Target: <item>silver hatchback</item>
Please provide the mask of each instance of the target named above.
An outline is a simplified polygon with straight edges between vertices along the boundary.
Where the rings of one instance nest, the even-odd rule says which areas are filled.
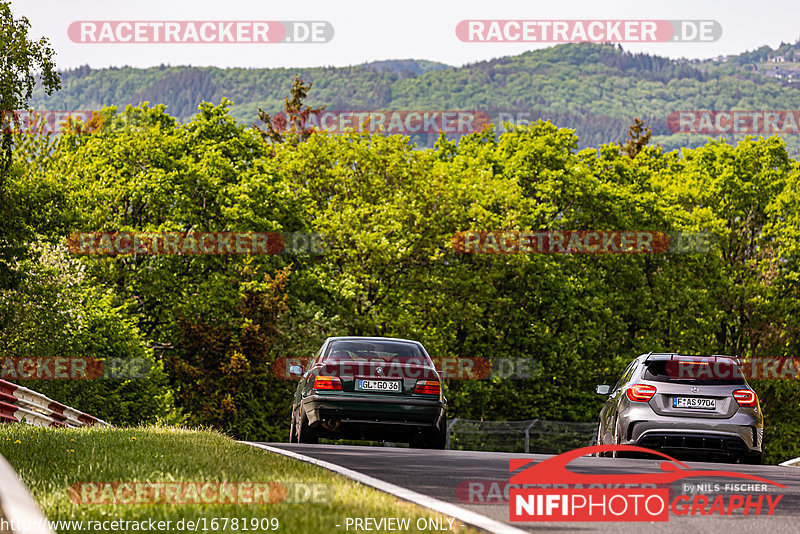
[[[607,385],[597,386],[596,393],[608,396],[600,414],[597,435],[597,444],[624,444],[669,451],[674,455],[691,456],[710,455],[744,463],[760,464],[763,444],[763,418],[757,396],[742,375],[739,359],[723,355],[705,356],[688,356],[670,353],[648,353],[640,356],[630,363],[613,388]]]

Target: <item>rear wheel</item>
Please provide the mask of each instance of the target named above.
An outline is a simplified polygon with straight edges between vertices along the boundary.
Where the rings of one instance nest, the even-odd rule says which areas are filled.
[[[744,456],[741,460],[741,463],[751,465],[762,465],[762,453],[755,453],[757,454],[752,454]]]
[[[314,444],[318,443],[318,437],[316,433],[309,425],[308,419],[301,407],[300,412],[300,419],[297,434],[299,443]]]
[[[441,424],[429,430],[423,431],[412,436],[409,442],[410,448],[436,449],[443,450],[446,448],[447,428],[446,421],[442,421]]]
[[[601,431],[602,425],[600,422],[598,425],[597,433],[596,431],[595,445],[602,445],[601,440]],[[601,452],[597,452],[593,454],[596,457],[603,457],[605,453]]]
[[[447,434],[447,429],[446,420],[442,420],[441,424],[439,425],[432,431],[426,435],[424,447],[428,449],[435,449],[444,450],[446,446]]]
[[[618,443],[617,420],[615,420],[613,424],[613,428],[611,440],[612,440],[612,445],[617,445]],[[615,450],[611,450],[608,454],[611,458],[619,458],[619,451]]]

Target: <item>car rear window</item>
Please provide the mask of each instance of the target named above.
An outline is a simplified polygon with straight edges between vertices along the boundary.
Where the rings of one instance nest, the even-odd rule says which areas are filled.
[[[387,341],[334,341],[330,345],[326,361],[331,363],[351,361],[376,361],[406,363],[416,363],[422,365],[430,365],[430,361],[417,345],[410,343]]]
[[[655,361],[646,362],[643,378],[651,381],[680,383],[702,385],[741,385],[745,383],[739,365],[732,360],[695,360],[688,359]]]

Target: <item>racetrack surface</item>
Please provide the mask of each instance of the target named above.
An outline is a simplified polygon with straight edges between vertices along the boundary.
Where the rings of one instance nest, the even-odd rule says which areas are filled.
[[[758,466],[705,462],[684,462],[691,468],[703,470],[723,470],[756,475],[787,486],[783,488],[771,488],[768,493],[784,495],[773,516],[736,514],[731,516],[707,515],[682,516],[670,513],[669,522],[545,522],[527,523],[509,522],[509,502],[497,502],[499,485],[483,484],[484,492],[475,491],[471,494],[466,490],[470,481],[495,481],[500,483],[509,481],[509,459],[526,458],[541,461],[552,455],[467,451],[410,449],[406,448],[268,443],[267,445],[326,461],[461,507],[530,532],[587,532],[641,533],[645,528],[648,534],[686,532],[710,533],[776,532],[796,533],[800,531],[800,467]],[[585,474],[660,473],[658,460],[642,459],[581,457],[568,464],[571,470]],[[680,492],[681,484],[747,483],[745,479],[713,479],[694,477],[674,484]],[[709,492],[709,500],[713,500],[717,493]],[[494,502],[481,503],[481,498]],[[754,499],[762,494],[752,493]],[[346,532],[343,527],[334,531]],[[455,492],[460,483],[461,492]]]

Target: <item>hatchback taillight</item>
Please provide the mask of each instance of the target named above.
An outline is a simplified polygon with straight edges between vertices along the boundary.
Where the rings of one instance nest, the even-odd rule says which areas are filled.
[[[656,392],[656,387],[645,384],[635,384],[626,391],[627,396],[631,401],[638,402],[648,402],[653,397]]]
[[[414,390],[414,394],[418,394],[439,395],[441,391],[440,385],[440,381],[422,380],[417,380]]]
[[[737,403],[742,407],[756,407],[758,404],[758,400],[756,395],[754,391],[747,389],[740,389],[738,390],[734,390],[732,394]]]
[[[313,389],[318,390],[342,390],[341,380],[337,377],[331,376],[323,376],[317,376],[315,377]]]

